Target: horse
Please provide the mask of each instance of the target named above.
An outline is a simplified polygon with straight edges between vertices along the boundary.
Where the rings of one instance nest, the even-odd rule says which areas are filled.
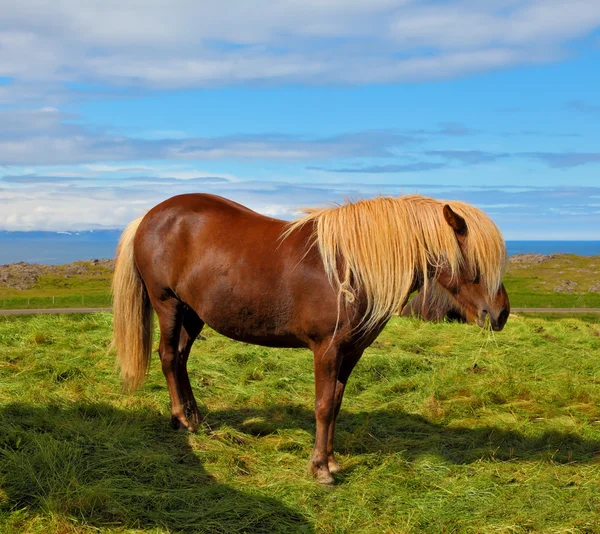
[[[437,283],[431,285],[428,291],[421,290],[405,305],[400,314],[402,317],[414,317],[429,321],[439,322],[445,319],[449,321],[463,323],[467,322],[466,316],[460,304],[452,296],[448,291],[439,284]]]
[[[160,331],[159,356],[169,392],[173,427],[195,431],[199,424],[199,414],[186,367],[192,345],[205,324],[233,340],[273,347],[310,348],[314,362],[316,434],[309,470],[320,484],[334,484],[332,474],[341,470],[334,454],[334,430],[348,378],[367,347],[375,340],[393,314],[403,307],[413,291],[438,283],[461,305],[467,320],[483,326],[487,316],[493,330],[502,330],[509,314],[509,301],[502,280],[507,258],[505,244],[498,228],[482,211],[463,202],[438,200],[417,195],[372,198],[306,210],[303,216],[291,222],[265,216],[226,198],[199,193],[175,196],[163,202],[127,226],[120,239],[113,282],[113,341],[125,386],[131,390],[141,385],[147,373],[152,349],[153,316],[156,311]]]

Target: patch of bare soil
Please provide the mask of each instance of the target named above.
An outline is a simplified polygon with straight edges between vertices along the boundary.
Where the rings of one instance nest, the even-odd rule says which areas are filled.
[[[510,263],[514,265],[532,265],[544,263],[549,261],[566,255],[564,254],[558,253],[546,255],[542,254],[528,253],[523,254],[516,254],[510,257]]]
[[[96,259],[87,261],[80,261],[69,264],[59,265],[31,264],[23,262],[12,264],[0,265],[0,286],[7,287],[13,289],[29,289],[35,286],[40,276],[48,275],[52,275],[68,277],[78,275],[100,276],[103,271],[93,268],[99,266],[112,271],[114,268],[114,260],[101,260]]]
[[[570,293],[575,292],[577,287],[579,284],[576,282],[567,279],[563,281],[558,285],[554,287],[554,291],[557,292],[566,293]]]

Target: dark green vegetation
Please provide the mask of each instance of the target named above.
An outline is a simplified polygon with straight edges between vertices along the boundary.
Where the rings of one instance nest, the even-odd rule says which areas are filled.
[[[600,307],[600,257],[583,257],[572,255],[557,255],[549,256],[524,255],[513,258],[504,281],[513,307],[552,307],[561,308]],[[62,266],[52,267],[36,276],[28,276],[25,284],[13,283],[20,278],[19,264],[12,266],[11,276],[0,277],[0,309],[23,309],[71,307],[106,307],[111,305],[110,282],[112,276],[111,263],[103,261],[99,264],[83,262]],[[25,287],[28,289],[18,289],[14,287]]]
[[[135,395],[122,395],[112,356],[107,353],[110,337],[110,314],[89,315],[0,318],[0,532],[231,532],[600,532],[600,324],[571,318],[554,320],[512,316],[504,331],[494,336],[469,325],[424,323],[394,318],[352,374],[335,438],[342,470],[333,489],[319,487],[305,475],[314,433],[312,360],[309,351],[269,349],[232,342],[206,329],[190,356],[190,377],[206,420],[197,435],[170,431],[168,396],[158,361],[154,360],[148,382]]]

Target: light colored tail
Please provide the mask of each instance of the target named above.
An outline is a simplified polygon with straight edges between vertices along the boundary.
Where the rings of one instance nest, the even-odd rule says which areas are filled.
[[[152,348],[153,316],[154,314],[145,285],[139,273],[134,260],[133,243],[135,235],[142,218],[139,218],[128,225],[121,236],[117,250],[117,256],[115,270],[112,282],[113,306],[113,338],[112,345],[116,350],[117,358],[125,388],[132,391],[139,387],[144,381],[149,365]]]

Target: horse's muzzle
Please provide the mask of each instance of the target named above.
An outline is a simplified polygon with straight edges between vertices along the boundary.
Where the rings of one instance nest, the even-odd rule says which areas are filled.
[[[490,318],[491,326],[493,331],[501,331],[504,327],[507,321],[509,314],[509,310],[503,307],[494,321],[490,314]]]
[[[489,324],[493,331],[501,331],[504,327],[507,321],[509,314],[509,310],[503,307],[495,318],[486,308],[480,311],[477,319],[477,323],[481,328],[485,328],[486,322],[486,318],[489,318]]]

